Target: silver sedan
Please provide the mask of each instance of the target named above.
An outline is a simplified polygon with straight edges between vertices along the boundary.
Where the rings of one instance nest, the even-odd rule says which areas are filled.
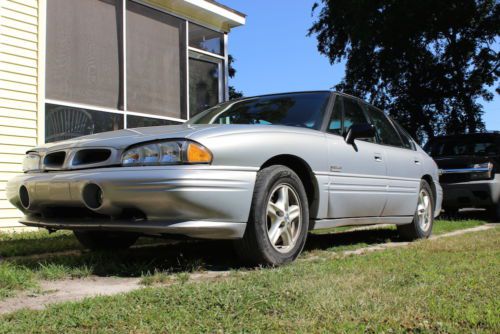
[[[179,234],[195,238],[218,239],[234,239],[237,252],[243,259],[255,264],[278,265],[292,261],[301,253],[309,230],[351,225],[364,225],[385,223],[396,224],[401,235],[406,239],[426,238],[431,234],[434,217],[440,212],[442,197],[436,164],[400,126],[379,110],[352,96],[324,91],[268,95],[241,99],[220,104],[199,114],[183,125],[130,129],[92,135],[38,147],[28,151],[24,163],[25,173],[14,178],[7,185],[7,198],[25,214],[22,223],[54,230],[71,229],[84,246],[93,249],[127,248],[141,235],[166,235]]]

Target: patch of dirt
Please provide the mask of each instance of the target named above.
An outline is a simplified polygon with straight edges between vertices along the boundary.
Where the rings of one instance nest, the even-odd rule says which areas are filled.
[[[16,296],[4,300],[0,302],[0,314],[10,313],[22,309],[42,310],[50,304],[71,301],[77,301],[89,297],[111,295],[133,291],[141,287],[140,283],[140,278],[99,277],[93,277],[84,279],[69,279],[53,281],[43,281],[40,283],[41,289],[41,293],[24,292]]]
[[[51,304],[72,301],[78,301],[90,297],[120,294],[140,289],[145,287],[141,283],[141,278],[99,277],[93,277],[82,279],[71,279],[52,281],[41,281],[41,293],[23,292],[13,297],[0,301],[0,314],[5,314],[24,309],[42,310]],[[370,252],[379,251],[392,248],[409,246],[410,242],[391,242],[387,243],[379,244],[352,250],[335,253],[336,256],[362,255]],[[189,274],[188,280],[194,282],[199,282],[214,281],[225,278],[230,275],[231,271],[206,271]],[[487,224],[482,226],[451,232],[429,238],[433,240],[496,228],[498,224]],[[319,258],[319,256],[313,256],[304,259],[301,261],[309,261]],[[171,283],[162,284],[162,286],[177,284],[175,281]]]

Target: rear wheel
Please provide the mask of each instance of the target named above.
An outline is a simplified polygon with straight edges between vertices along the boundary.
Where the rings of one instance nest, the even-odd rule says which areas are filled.
[[[83,246],[88,249],[93,250],[107,250],[126,249],[133,245],[137,240],[139,236],[137,234],[121,232],[93,231],[74,231],[74,235]]]
[[[427,238],[431,235],[434,218],[434,200],[432,191],[427,181],[423,180],[421,182],[417,205],[415,214],[411,224],[396,226],[401,237],[407,240],[412,240],[424,238]]]
[[[289,168],[279,165],[274,165],[260,171],[257,176],[250,215],[246,230],[243,239],[236,241],[235,246],[238,255],[245,261],[254,265],[265,265],[278,266],[292,261],[300,254],[306,241],[309,219],[308,203],[306,193],[299,177]]]

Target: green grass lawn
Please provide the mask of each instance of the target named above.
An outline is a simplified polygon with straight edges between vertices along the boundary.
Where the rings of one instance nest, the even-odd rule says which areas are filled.
[[[153,287],[122,295],[88,299],[82,302],[54,305],[43,311],[21,311],[0,318],[0,333],[23,332],[71,333],[77,332],[155,333],[198,332],[291,332],[314,333],[341,332],[370,333],[380,332],[393,333],[500,333],[500,228],[491,230],[442,239],[416,242],[405,248],[392,249],[360,256],[335,257],[320,257],[311,261],[298,261],[282,268],[254,270],[242,274],[238,271],[226,279],[214,282],[176,284],[168,287]]]
[[[45,232],[30,232],[12,235],[0,234],[0,255],[4,258],[0,265],[0,299],[10,296],[21,290],[31,289],[36,290],[40,279],[51,280],[67,278],[79,278],[94,275],[102,276],[141,277],[144,284],[167,281],[173,278],[181,277],[183,273],[206,270],[233,269],[239,270],[240,263],[234,254],[230,242],[206,242],[159,246],[113,252],[76,252],[72,254],[58,254],[41,257],[19,257],[19,255],[34,255],[65,250],[81,250],[75,238],[69,232],[59,232],[52,234]],[[326,234],[310,234],[302,258],[351,249],[388,241],[398,241],[397,231],[391,227],[373,230],[349,232],[344,229],[333,230]],[[440,220],[435,223],[434,234],[480,225],[485,222],[479,220],[445,221]],[[145,239],[142,243],[161,241],[157,239]]]

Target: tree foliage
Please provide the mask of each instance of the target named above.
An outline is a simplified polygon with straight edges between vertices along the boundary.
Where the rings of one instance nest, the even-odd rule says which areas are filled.
[[[319,51],[327,56],[332,64],[346,59],[345,78],[334,88],[366,99],[386,111],[406,127],[414,137],[420,140],[442,134],[472,132],[484,130],[484,124],[482,120],[483,108],[478,101],[482,98],[488,102],[495,96],[488,88],[498,83],[500,71],[499,35],[500,31],[500,2],[493,0],[323,0],[312,7],[317,16],[309,32],[317,38]],[[495,92],[500,93],[498,84]]]
[[[234,64],[235,60],[233,56],[229,54],[228,59],[228,75],[231,79],[232,78],[236,75],[236,69],[234,68]],[[237,91],[234,86],[229,85],[231,86],[227,87],[229,88],[229,98],[230,100],[237,99],[243,97],[243,93],[241,91]]]

